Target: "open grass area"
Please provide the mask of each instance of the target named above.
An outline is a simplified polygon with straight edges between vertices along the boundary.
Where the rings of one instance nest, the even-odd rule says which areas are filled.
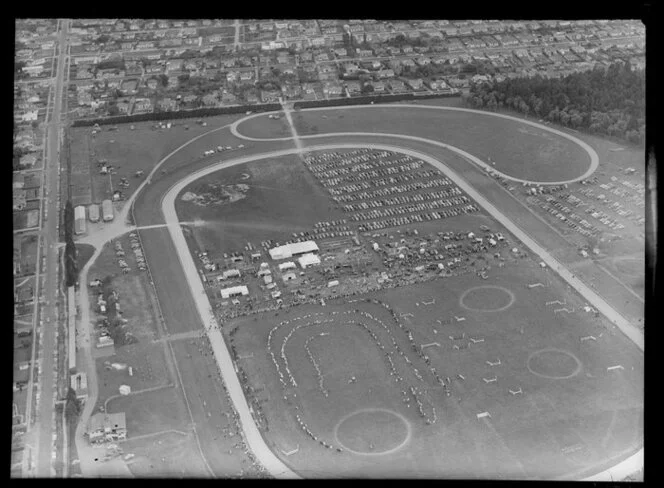
[[[139,478],[178,478],[205,477],[206,469],[198,451],[193,433],[189,433],[185,436],[177,432],[166,432],[149,438],[134,440],[130,438],[122,444],[125,452],[136,456],[126,463],[133,475]]]
[[[368,109],[360,107],[343,110],[298,111],[292,115],[298,134],[303,135],[343,132],[359,132],[396,133],[426,138],[449,144],[464,150],[487,162],[495,162],[495,169],[511,176],[538,181],[556,181],[580,176],[587,170],[590,160],[586,152],[580,147],[568,140],[547,131],[513,121],[481,114],[420,109],[400,106],[396,108],[376,107]],[[275,121],[264,115],[247,121],[238,127],[239,132],[248,136],[263,138],[290,137],[290,132],[285,118]]]
[[[240,361],[254,388],[267,389],[270,399],[264,408],[270,430],[265,434],[279,456],[296,470],[311,476],[375,474],[379,475],[524,478],[558,476],[591,469],[639,447],[642,437],[643,358],[637,349],[603,320],[578,310],[582,299],[570,293],[560,281],[528,259],[492,271],[486,281],[470,275],[379,292],[371,295],[388,304],[398,314],[413,314],[402,318],[417,344],[439,343],[426,348],[432,366],[444,377],[451,377],[450,398],[443,395],[421,358],[409,348],[407,338],[382,307],[374,304],[330,302],[324,307],[307,305],[282,312],[238,319],[226,329],[238,328],[232,339],[239,356],[254,356]],[[361,327],[344,325],[344,315],[367,323],[387,347],[390,343],[383,328],[353,309],[366,312],[388,324],[410,361],[421,371],[423,381],[401,372],[403,383],[395,382],[384,356]],[[298,387],[288,386],[285,401],[279,377],[267,349],[268,333],[281,321],[291,321],[273,333],[273,350],[285,374],[280,348],[291,329],[316,320],[325,322],[297,328],[283,349]],[[426,393],[423,397],[436,408],[438,421],[427,426],[412,404],[408,407],[399,399],[410,383]],[[312,441],[298,426],[295,416],[298,412],[316,436],[334,445],[351,444],[341,453],[327,449]],[[390,450],[403,442],[402,415],[411,429],[411,439],[396,452],[379,455],[355,454],[349,450]],[[319,378],[304,348],[307,343],[320,369],[328,397],[319,389]],[[544,305],[550,300],[564,301],[573,314],[552,312],[561,305]],[[391,355],[398,371],[409,370],[396,354]],[[362,410],[390,411],[368,419]],[[476,414],[487,411],[492,418],[478,421]],[[623,371],[606,371],[607,366],[622,364]],[[478,305],[503,311],[468,310]],[[548,286],[528,289],[531,282],[542,282]],[[593,335],[597,341],[580,342],[585,335]],[[288,456],[282,454],[299,446],[299,452]],[[481,300],[482,291],[485,286],[488,300]]]
[[[189,423],[187,419],[188,415],[183,401],[177,390],[171,386],[161,389],[144,393],[131,394],[127,396],[119,396],[114,398],[107,403],[108,413],[126,412],[128,439],[172,429],[187,432]]]
[[[273,159],[266,159],[229,168],[193,183],[187,187],[176,201],[176,210],[181,221],[188,222],[200,219],[204,221],[202,225],[195,227],[195,232],[203,248],[222,250],[240,250],[249,240],[255,244],[263,240],[285,241],[292,233],[311,229],[317,221],[344,218],[343,213],[335,208],[326,191],[318,185],[301,161],[294,157]],[[202,207],[191,202],[182,201],[182,196],[188,192],[200,193],[199,187],[218,182],[227,185],[244,184],[250,186],[244,199],[233,202]]]
[[[80,271],[85,265],[92,256],[94,252],[95,248],[93,246],[86,244],[76,244],[77,256],[77,269]]]
[[[219,126],[227,124],[237,117],[225,116],[205,119],[206,126],[199,124],[193,119],[174,121],[171,129],[153,129],[154,122],[144,122],[132,124],[118,124],[116,130],[109,130],[110,126],[105,126],[102,131],[93,135],[90,127],[72,129],[71,136],[72,140],[71,149],[72,169],[71,182],[73,195],[72,200],[74,205],[96,203],[112,197],[114,190],[121,190],[125,199],[129,197],[158,161],[177,147],[194,137]],[[100,175],[101,167],[98,163],[103,161],[113,167],[113,174]],[[122,188],[118,185],[123,177],[129,181],[129,188]],[[143,175],[136,178],[136,171],[144,171]]]

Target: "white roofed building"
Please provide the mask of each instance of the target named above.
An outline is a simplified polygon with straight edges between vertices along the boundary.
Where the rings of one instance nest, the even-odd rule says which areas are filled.
[[[237,286],[221,289],[220,290],[221,296],[223,299],[227,299],[231,297],[238,296],[244,296],[248,295],[248,288],[245,286]]]
[[[311,266],[318,265],[321,263],[320,258],[314,254],[308,253],[299,258],[298,261],[303,270]]]
[[[296,243],[288,244],[270,249],[269,253],[272,259],[276,260],[285,259],[300,255],[319,251],[317,244],[313,241],[305,241]]]
[[[283,271],[281,272],[291,269],[295,269],[296,267],[295,263],[290,261],[288,262],[282,263],[278,265],[280,271]]]

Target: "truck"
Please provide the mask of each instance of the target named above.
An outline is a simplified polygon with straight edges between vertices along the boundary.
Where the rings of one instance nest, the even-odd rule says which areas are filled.
[[[106,199],[102,203],[102,209],[103,221],[105,222],[112,221],[114,217],[113,206],[111,200]]]

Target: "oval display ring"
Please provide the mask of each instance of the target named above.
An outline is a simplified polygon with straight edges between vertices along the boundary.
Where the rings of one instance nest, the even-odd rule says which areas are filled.
[[[381,408],[369,408],[356,411],[342,418],[334,428],[334,433],[335,439],[339,445],[341,445],[345,451],[360,455],[373,456],[392,454],[405,446],[410,441],[412,433],[410,422],[402,415],[392,410]],[[357,415],[366,414],[373,412],[378,412],[390,414],[402,422],[406,429],[406,434],[401,442],[397,445],[389,449],[377,452],[370,452],[354,450],[343,443],[339,438],[339,429],[342,424],[349,419]]]
[[[496,312],[503,311],[507,309],[512,306],[515,301],[515,297],[512,291],[506,288],[500,286],[492,285],[485,285],[481,286],[475,287],[469,289],[464,292],[460,298],[459,302],[462,307],[466,309],[471,311],[486,312]],[[468,294],[474,291],[483,289],[497,289],[502,291],[506,293],[509,297],[509,302],[505,305],[501,307],[495,308],[477,308],[469,306],[465,303],[465,299]]]
[[[553,348],[549,348],[536,351],[530,354],[527,360],[527,369],[533,374],[540,377],[550,379],[566,379],[571,378],[577,375],[581,372],[583,366],[580,360],[572,353],[564,350]],[[556,353],[570,357],[576,362],[576,367],[570,374],[564,375],[550,375],[541,373],[534,370],[531,366],[532,359],[544,353]]]

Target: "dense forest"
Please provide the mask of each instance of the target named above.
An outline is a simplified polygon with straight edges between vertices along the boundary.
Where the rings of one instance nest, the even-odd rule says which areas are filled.
[[[605,69],[599,67],[589,71],[571,74],[559,79],[540,77],[508,79],[497,83],[484,83],[471,88],[467,103],[472,107],[492,110],[511,109],[571,128],[623,139],[635,144],[643,144],[645,140],[645,71],[632,69],[629,63],[615,63]]]

